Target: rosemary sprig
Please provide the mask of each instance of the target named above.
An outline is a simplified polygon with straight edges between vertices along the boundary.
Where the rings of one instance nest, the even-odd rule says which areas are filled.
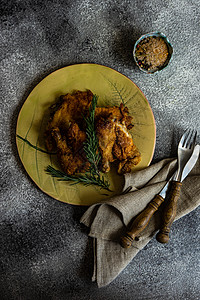
[[[90,109],[89,110],[89,116],[85,118],[84,116],[84,119],[86,123],[86,141],[84,144],[84,150],[87,158],[90,163],[90,172],[92,173],[99,174],[98,166],[100,159],[100,154],[98,150],[99,144],[98,139],[95,132],[95,124],[94,122],[95,110],[97,103],[98,97],[95,95],[94,94]]]
[[[108,181],[105,180],[103,176],[95,176],[95,175],[90,173],[86,173],[83,175],[74,175],[72,176],[65,173],[59,170],[57,170],[51,166],[50,165],[46,168],[46,172],[52,176],[58,179],[58,181],[67,181],[71,182],[71,185],[81,183],[86,186],[91,185],[98,185],[101,189],[105,189],[108,191],[112,191],[109,189],[109,185]]]

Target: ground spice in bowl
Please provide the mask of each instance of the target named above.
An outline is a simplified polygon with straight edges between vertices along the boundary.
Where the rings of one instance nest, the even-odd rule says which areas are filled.
[[[134,50],[134,56],[136,63],[139,67],[142,70],[148,73],[153,73],[164,68],[168,63],[171,57],[172,52],[172,48],[170,44],[168,42],[165,37],[158,33],[154,34],[156,35],[147,35],[140,38],[136,44]]]

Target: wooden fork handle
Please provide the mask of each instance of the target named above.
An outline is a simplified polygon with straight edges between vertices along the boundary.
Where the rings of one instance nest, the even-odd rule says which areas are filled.
[[[154,213],[155,213],[164,200],[160,195],[156,195],[156,196],[148,205],[136,218],[133,222],[130,228],[120,239],[120,243],[123,248],[129,248],[137,235],[145,229]]]
[[[180,196],[180,191],[182,184],[182,183],[177,181],[173,181],[172,184],[171,191],[168,199],[166,203],[166,206],[163,213],[163,217],[162,221],[163,223],[159,232],[156,236],[157,241],[161,243],[168,243],[169,239],[169,235],[171,226],[175,218],[176,214],[177,202]]]

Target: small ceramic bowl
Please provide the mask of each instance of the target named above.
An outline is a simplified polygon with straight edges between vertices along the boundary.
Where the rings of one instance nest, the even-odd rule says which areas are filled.
[[[133,52],[133,56],[136,64],[139,68],[142,71],[149,74],[152,74],[161,70],[165,68],[169,63],[172,57],[173,52],[173,48],[167,38],[163,33],[159,32],[151,32],[153,33],[148,33],[141,36],[136,42],[134,46]],[[153,47],[153,43],[156,41],[161,40],[161,52],[157,47],[157,53],[153,51],[155,50],[151,47]],[[153,60],[154,65],[156,61],[159,61],[159,57],[161,62],[161,63],[156,66],[152,67],[149,63],[152,58]],[[161,56],[161,54],[163,50],[163,54]],[[148,48],[149,45],[149,50]],[[155,41],[154,40],[155,37]]]

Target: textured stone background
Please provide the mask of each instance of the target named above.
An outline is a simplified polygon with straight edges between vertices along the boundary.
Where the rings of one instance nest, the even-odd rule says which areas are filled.
[[[39,190],[24,171],[16,150],[15,137],[16,120],[21,107],[29,93],[40,80],[53,71],[61,67],[77,63],[88,62],[102,64],[115,69],[132,79],[143,91],[150,103],[156,120],[157,130],[157,139],[154,160],[176,155],[177,139],[187,127],[196,127],[199,131],[200,83],[199,67],[200,47],[200,27],[199,16],[200,2],[196,0],[121,0],[55,0],[0,0],[1,77],[1,96],[0,141],[1,145],[0,176],[0,299],[10,300],[15,299],[27,300],[48,299],[56,300],[69,299],[136,299],[140,300],[155,299],[199,299],[200,288],[199,267],[199,209],[194,211],[174,224],[172,231],[173,238],[168,245],[162,246],[153,239],[109,286],[99,289],[91,281],[93,262],[91,241],[87,237],[85,229],[79,224],[79,220],[85,209],[61,203],[49,197]],[[151,76],[142,73],[135,67],[132,57],[132,51],[135,40],[141,35],[158,29],[166,34],[174,47],[174,57],[169,67],[158,74]]]

